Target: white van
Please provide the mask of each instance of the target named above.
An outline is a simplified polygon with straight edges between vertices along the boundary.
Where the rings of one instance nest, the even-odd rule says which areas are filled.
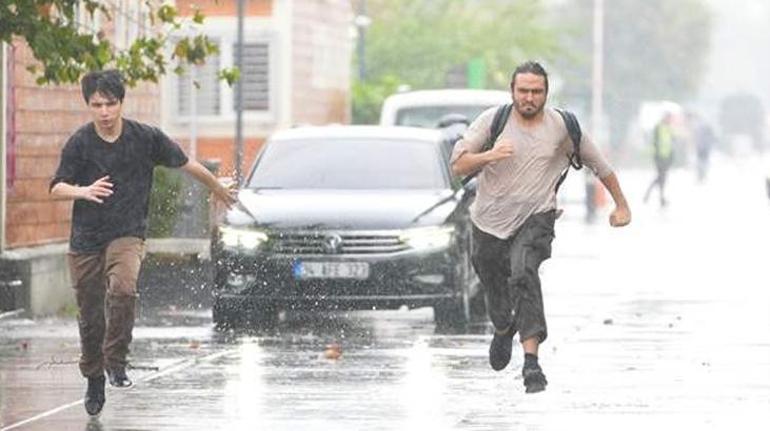
[[[385,99],[381,112],[380,125],[389,126],[406,126],[428,128],[436,128],[439,122],[446,114],[460,114],[464,116],[471,122],[482,112],[491,107],[512,102],[510,92],[494,90],[462,89],[441,89],[439,90],[422,90],[393,94]]]

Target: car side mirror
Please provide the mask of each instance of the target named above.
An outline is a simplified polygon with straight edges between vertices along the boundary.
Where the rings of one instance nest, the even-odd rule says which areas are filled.
[[[463,188],[464,188],[466,192],[470,192],[474,194],[475,194],[478,187],[478,179],[475,177],[463,184]]]

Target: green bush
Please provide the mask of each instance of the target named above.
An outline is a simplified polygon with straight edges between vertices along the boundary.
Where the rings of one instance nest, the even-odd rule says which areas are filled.
[[[170,237],[176,222],[181,201],[181,192],[183,181],[183,173],[177,170],[160,167],[155,168],[152,188],[150,197],[149,208],[148,237],[155,238]]]
[[[388,76],[375,82],[367,81],[365,82],[357,81],[353,83],[352,110],[353,124],[377,124],[379,121],[380,112],[384,99],[388,96],[396,92],[399,85],[398,79],[393,76]]]

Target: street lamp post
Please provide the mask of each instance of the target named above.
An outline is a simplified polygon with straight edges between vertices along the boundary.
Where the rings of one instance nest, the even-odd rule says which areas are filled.
[[[604,28],[604,0],[594,0],[593,5],[593,35],[592,80],[591,127],[591,133],[594,140],[598,142],[599,136],[602,130],[603,106],[603,72]],[[586,207],[586,220],[591,221],[595,218],[597,202],[600,201],[602,191],[598,184],[598,182],[591,174],[585,173],[586,185],[586,195],[585,199]]]
[[[242,122],[243,108],[243,72],[242,68],[243,64],[244,24],[244,6],[245,0],[237,0],[237,33],[236,56],[236,66],[242,75],[235,85],[236,99],[236,132],[234,162],[234,175],[236,183],[240,185],[242,177],[241,169],[243,154],[243,126]]]
[[[366,79],[365,38],[366,30],[371,23],[371,19],[367,15],[367,11],[366,0],[360,0],[359,3],[358,13],[354,19],[354,23],[357,29],[357,46],[358,68],[358,76],[360,81],[364,81]]]
[[[592,88],[592,117],[591,130],[593,138],[597,139],[601,130],[601,124],[603,112],[603,72],[604,28],[603,22],[604,18],[604,0],[594,0],[593,21],[593,37]]]

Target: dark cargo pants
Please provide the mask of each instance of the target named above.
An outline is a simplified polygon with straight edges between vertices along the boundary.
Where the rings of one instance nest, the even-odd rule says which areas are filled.
[[[124,237],[113,240],[101,253],[88,254],[70,252],[68,256],[70,271],[79,311],[78,320],[81,345],[80,372],[85,377],[94,377],[103,375],[105,368],[125,367],[134,324],[137,293],[136,285],[141,264],[144,254],[144,240],[134,237]]]
[[[551,256],[551,245],[554,235],[555,210],[531,215],[518,230],[510,238],[500,239],[473,226],[473,264],[485,291],[489,316],[496,329],[501,331],[507,328],[513,323],[519,334],[520,341],[537,336],[542,343],[547,337],[547,331],[539,272],[539,268],[542,262]]]

